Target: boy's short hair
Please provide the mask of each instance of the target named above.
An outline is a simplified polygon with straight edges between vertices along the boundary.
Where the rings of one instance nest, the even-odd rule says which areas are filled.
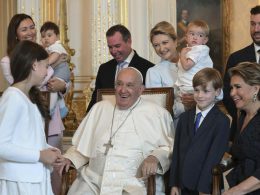
[[[202,29],[205,33],[206,36],[210,35],[209,34],[210,29],[209,28],[208,24],[203,20],[196,20],[192,21],[188,24],[187,29],[187,33],[190,27],[191,28],[193,26],[199,27],[202,28]]]
[[[46,22],[41,26],[40,33],[45,32],[48,30],[53,30],[56,35],[59,35],[60,33],[58,25],[53,22],[49,21]]]
[[[197,87],[198,86],[202,86],[205,90],[206,88],[208,83],[212,81],[213,88],[216,90],[222,88],[223,86],[223,81],[221,75],[218,70],[217,70],[213,68],[204,68],[196,73],[193,78],[192,82],[193,84],[193,88]]]

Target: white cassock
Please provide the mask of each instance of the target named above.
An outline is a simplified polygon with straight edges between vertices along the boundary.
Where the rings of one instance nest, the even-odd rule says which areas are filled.
[[[74,182],[68,194],[72,195],[89,194],[111,195],[132,194],[136,195],[141,194],[146,194],[145,180],[142,178],[140,166],[143,161],[147,156],[152,155],[156,157],[159,161],[158,174],[156,184],[157,194],[164,194],[164,187],[162,175],[169,169],[173,142],[174,129],[171,115],[163,108],[153,103],[144,100],[140,98],[131,108],[124,110],[114,109],[114,105],[108,101],[103,101],[98,103],[93,107],[88,115],[84,119],[77,130],[72,140],[72,146],[64,156],[70,159],[78,170],[79,174],[77,178]],[[103,145],[107,143],[112,136],[112,146],[106,156],[105,153],[106,147]]]

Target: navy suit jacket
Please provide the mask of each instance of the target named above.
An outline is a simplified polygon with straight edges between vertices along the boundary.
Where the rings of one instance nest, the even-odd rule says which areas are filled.
[[[194,122],[196,109],[189,110],[180,115],[180,118],[178,122],[175,136],[171,168],[170,173],[170,187],[176,186],[182,188],[180,189],[186,188],[200,192],[211,193],[212,189],[212,178],[211,171],[214,165],[218,164],[223,156],[228,144],[229,130],[230,121],[226,115],[217,108],[216,104],[208,113],[197,130],[196,134],[194,134]]]
[[[114,88],[115,76],[118,62],[114,59],[111,60],[101,65],[100,66],[97,75],[95,84],[95,88],[93,92],[91,100],[88,106],[87,111],[87,113],[96,102],[97,92],[98,89],[109,88]],[[135,52],[135,53],[129,65],[129,66],[134,67],[139,70],[142,74],[145,83],[145,81],[146,73],[149,68],[153,66],[154,66],[154,64],[147,60],[141,57]]]
[[[238,63],[247,61],[252,62],[256,62],[256,59],[254,45],[252,42],[252,44],[242,49],[231,54],[227,62],[226,69],[224,77],[224,87],[223,92],[224,90],[224,95],[223,102],[227,110],[232,117],[233,118],[232,123],[230,138],[230,140],[232,140],[233,142],[234,137],[237,127],[237,110],[233,101],[230,96],[230,78],[228,74],[228,70],[233,67],[235,67]]]

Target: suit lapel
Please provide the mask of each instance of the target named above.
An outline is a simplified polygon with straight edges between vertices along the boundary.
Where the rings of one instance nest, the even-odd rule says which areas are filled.
[[[214,116],[216,112],[216,104],[209,112],[206,116],[197,130],[197,131],[194,137],[194,140],[199,139],[200,135],[204,133],[206,132],[204,131],[208,131],[211,127],[211,125],[215,117]]]
[[[256,58],[254,44],[252,43],[248,48],[248,54],[247,52],[248,57],[248,61],[255,62],[256,62]]]
[[[138,57],[138,56],[135,50],[134,51],[134,55],[132,59],[129,64],[129,66],[137,68],[136,67],[137,62],[136,64]]]
[[[115,76],[117,67],[117,63],[118,64],[116,60],[114,60],[113,63],[112,69],[114,73],[114,77]]]
[[[117,66],[118,63],[117,62],[114,58],[113,61],[111,63],[111,68],[110,66],[111,70],[112,71],[107,71],[106,75],[107,74],[109,74],[111,75],[107,78],[111,78],[109,79],[111,80],[106,82],[110,83],[114,85],[110,87],[113,88],[114,88],[115,76],[116,76]]]
[[[189,113],[189,119],[188,130],[189,132],[188,133],[192,139],[194,136],[194,125],[195,119],[196,109],[192,109]]]

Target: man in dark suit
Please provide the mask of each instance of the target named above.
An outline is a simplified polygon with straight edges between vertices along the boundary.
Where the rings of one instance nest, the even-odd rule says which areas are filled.
[[[260,5],[253,7],[250,12],[251,13],[250,20],[250,32],[253,43],[246,47],[242,49],[231,54],[227,62],[226,69],[224,77],[224,96],[223,101],[226,108],[233,119],[232,123],[230,139],[233,140],[235,131],[236,131],[237,121],[237,110],[233,101],[230,96],[230,78],[228,74],[228,70],[233,67],[237,65],[238,63],[246,61],[254,62],[258,62],[259,64],[259,55],[257,51],[260,50]]]
[[[105,63],[100,65],[97,75],[95,84],[95,88],[90,102],[88,106],[87,113],[96,102],[97,90],[104,88],[114,88],[114,83],[117,72],[121,69],[130,66],[134,67],[140,71],[143,76],[145,82],[146,73],[148,69],[154,65],[154,64],[143,58],[142,58],[132,49],[131,44],[132,44],[131,35],[129,31],[125,26],[121,25],[114,25],[106,31],[107,42],[110,54],[115,58]]]

